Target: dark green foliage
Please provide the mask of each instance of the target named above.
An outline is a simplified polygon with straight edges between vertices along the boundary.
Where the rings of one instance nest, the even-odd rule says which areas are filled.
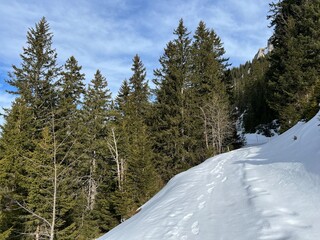
[[[159,190],[160,183],[160,179],[155,170],[153,162],[153,154],[150,133],[145,121],[145,117],[149,108],[150,104],[148,100],[150,94],[146,79],[146,71],[140,58],[137,54],[133,60],[132,69],[133,73],[128,82],[124,81],[119,93],[117,100],[117,104],[119,107],[119,113],[116,124],[116,133],[119,140],[119,155],[123,162],[122,167],[123,173],[120,168],[121,182],[114,198],[115,207],[120,218],[122,220],[134,214],[136,210]]]
[[[181,19],[179,25],[174,32],[177,38],[168,43],[164,53],[160,60],[161,68],[155,71],[156,101],[153,107],[153,130],[155,134],[155,143],[154,147],[157,153],[156,160],[157,168],[165,181],[167,181],[175,174],[199,163],[208,157],[219,152],[229,144],[226,141],[230,135],[229,130],[230,126],[229,105],[225,82],[226,60],[223,56],[225,52],[220,39],[213,30],[207,29],[204,23],[200,22],[195,34],[193,43],[189,36],[189,34]],[[213,112],[217,112],[224,113],[225,127],[222,134],[217,134],[213,131],[209,132],[208,129],[214,129],[214,125]],[[217,135],[219,135],[219,147],[214,143]]]
[[[56,65],[57,55],[51,45],[53,36],[44,17],[27,35],[27,46],[21,56],[21,67],[14,66],[8,82],[16,89],[11,92],[19,95],[10,110],[6,111],[0,139],[0,238],[35,239],[90,239],[110,230],[122,221],[130,217],[174,175],[199,163],[209,156],[225,151],[229,147],[232,125],[230,118],[230,105],[227,93],[226,71],[227,61],[223,56],[225,52],[220,39],[213,30],[208,29],[201,21],[192,39],[182,20],[174,31],[175,39],[168,43],[160,60],[160,68],[155,71],[155,102],[150,102],[150,91],[146,77],[146,70],[139,56],[135,55],[133,60],[131,77],[124,81],[114,103],[106,79],[98,69],[86,90],[84,84],[85,77],[75,57],[70,57],[61,68]]]
[[[210,123],[211,130],[213,126],[212,111],[223,113],[219,110],[226,109],[222,111],[228,116],[219,116],[224,119],[225,126],[229,125],[230,121],[229,113],[230,109],[226,88],[226,78],[225,76],[227,61],[223,56],[225,53],[221,40],[214,31],[207,28],[204,22],[201,21],[195,33],[191,51],[192,55],[191,85],[188,91],[188,109],[192,128],[190,133],[195,143],[193,144],[194,148],[192,152],[197,153],[195,156],[194,164],[198,164],[204,159],[223,150],[219,147],[219,150],[215,144],[214,145],[213,135],[220,135],[212,132],[210,135],[208,128]],[[229,134],[224,128],[226,135],[222,140],[224,148],[228,143],[224,141],[226,140]],[[211,117],[211,121],[207,122]],[[214,120],[216,123],[218,119]]]
[[[117,108],[120,110],[123,110],[128,102],[128,97],[130,93],[130,88],[127,80],[124,80],[119,90],[118,95],[116,99],[117,104]]]
[[[301,1],[292,1],[286,0],[272,5],[272,9],[271,24],[275,30],[271,41],[275,48],[270,57],[271,66],[267,76],[269,81],[269,88],[270,94],[268,98],[269,104],[278,114],[283,131],[295,124],[299,119],[308,119],[316,113],[318,109],[316,99],[319,94],[315,88],[319,81],[319,69],[320,61],[318,57],[320,50],[320,42],[319,38],[320,34],[319,26],[320,18],[320,2],[303,0]]]
[[[28,191],[28,187],[26,179],[28,175],[26,163],[29,151],[34,148],[33,135],[34,130],[31,124],[32,120],[30,116],[32,116],[30,108],[26,106],[25,101],[18,97],[13,104],[11,110],[6,112],[5,123],[2,127],[0,142],[0,195],[1,204],[0,206],[1,224],[0,228],[1,232],[5,231],[11,228],[11,236],[18,236],[17,230],[24,227],[24,223],[21,219],[27,214],[21,209],[17,208],[15,201],[22,201],[27,197]]]
[[[51,220],[49,216],[52,211],[48,211],[47,204],[42,205],[42,203],[48,202],[49,206],[52,199],[49,196],[45,178],[46,173],[50,173],[52,165],[48,166],[48,172],[40,173],[34,164],[38,163],[40,168],[48,163],[51,158],[52,151],[41,154],[37,145],[43,141],[43,129],[51,129],[52,114],[55,106],[54,83],[59,73],[59,67],[57,67],[56,60],[57,55],[52,47],[52,33],[49,32],[49,25],[43,17],[40,22],[36,25],[34,29],[30,29],[27,35],[27,47],[23,49],[25,51],[20,55],[22,60],[21,67],[13,66],[13,71],[9,76],[10,78],[8,83],[17,89],[14,93],[19,94],[19,98],[11,111],[7,114],[7,125],[4,126],[4,130],[2,149],[6,154],[1,158],[1,162],[5,167],[14,166],[11,170],[11,175],[19,180],[11,182],[6,182],[3,187],[9,189],[10,194],[6,196],[13,210],[8,213],[13,214],[18,208],[21,214],[16,215],[16,219],[9,223],[13,226],[11,234],[16,237],[17,233],[27,239],[29,234],[37,236],[50,235],[50,224]],[[44,188],[43,192],[36,188],[37,184]],[[15,149],[13,149],[11,144],[7,144],[11,141],[15,142]],[[17,131],[15,137],[12,131]],[[17,154],[15,158],[12,154]],[[18,226],[15,222],[19,222]]]
[[[41,134],[41,127],[50,121],[47,117],[50,115],[51,109],[54,104],[54,95],[53,82],[56,80],[60,70],[56,63],[57,55],[54,49],[52,49],[52,40],[53,34],[49,30],[49,25],[44,17],[42,18],[34,28],[31,28],[27,34],[27,47],[23,47],[23,53],[20,55],[22,62],[20,67],[13,65],[13,72],[9,74],[10,80],[7,82],[16,89],[15,93],[19,94],[26,102],[27,105],[32,107],[32,113],[37,130],[39,130],[38,134]]]
[[[244,127],[246,132],[256,132],[257,128],[260,124],[267,124],[271,122],[275,117],[273,111],[269,107],[266,101],[267,93],[267,80],[265,75],[269,68],[268,56],[264,57],[261,57],[238,67],[239,68],[233,68],[230,72],[230,76],[231,80],[232,88],[233,103],[238,109],[239,114],[243,114],[243,121]]]
[[[156,78],[154,82],[157,88],[155,91],[156,95],[156,101],[154,105],[154,130],[156,140],[154,149],[158,153],[157,160],[157,168],[165,181],[168,181],[172,176],[188,167],[189,158],[186,146],[188,139],[186,132],[186,89],[189,83],[189,79],[191,66],[190,57],[191,41],[188,31],[184,25],[181,19],[179,25],[174,32],[177,38],[168,43],[164,53],[160,60],[161,68],[154,71]]]
[[[77,60],[72,56],[67,60],[59,80],[55,85],[57,86],[58,90],[57,102],[57,106],[58,112],[57,110],[58,117],[60,121],[59,124],[61,124],[61,128],[71,128],[72,122],[74,123],[78,113],[78,109],[81,103],[81,97],[84,92],[84,83],[85,76],[80,71],[82,67],[78,65]]]
[[[130,88],[128,95],[130,98],[130,102],[133,106],[134,113],[131,113],[137,116],[135,117],[139,117],[143,118],[145,116],[148,109],[149,103],[149,98],[150,92],[149,88],[148,83],[145,78],[146,78],[146,70],[139,56],[135,55],[133,59],[133,64],[131,69],[133,72],[133,74],[129,80],[129,90]]]
[[[112,215],[109,202],[111,193],[114,189],[115,184],[113,179],[112,166],[108,145],[108,138],[110,130],[111,108],[111,95],[106,78],[97,70],[85,94],[82,112],[81,137],[82,145],[81,147],[85,153],[79,164],[79,173],[81,177],[82,193],[81,216],[79,226],[81,226],[80,235],[84,239],[92,234],[96,235],[102,231],[110,230],[114,226],[116,221]],[[102,206],[104,214],[98,213],[101,209]],[[107,200],[104,196],[108,196]]]

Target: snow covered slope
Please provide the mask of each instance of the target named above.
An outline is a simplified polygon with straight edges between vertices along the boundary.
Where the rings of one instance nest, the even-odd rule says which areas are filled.
[[[293,128],[263,145],[244,148],[216,156],[193,168],[176,176],[155,196],[142,207],[140,212],[100,238],[99,240],[238,240],[320,240],[320,128],[319,114],[307,123],[299,123]]]

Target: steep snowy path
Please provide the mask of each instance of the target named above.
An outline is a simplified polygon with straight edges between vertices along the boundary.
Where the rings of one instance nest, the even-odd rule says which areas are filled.
[[[243,149],[236,152],[219,155],[219,156],[208,160],[202,164],[174,177],[163,190],[156,195],[153,199],[143,206],[140,212],[122,224],[122,229],[115,229],[107,234],[104,239],[135,239],[139,240],[156,239],[179,239],[183,240],[192,239],[237,239],[239,235],[243,235],[244,239],[257,239],[257,233],[260,225],[255,223],[259,219],[259,215],[254,207],[252,206],[244,180],[246,170],[239,164],[235,164],[232,160],[237,153],[237,158],[243,159],[250,153],[249,149]],[[135,231],[136,227],[142,231]]]
[[[319,202],[320,196],[320,187],[319,176],[306,173],[303,164],[298,162],[269,162],[262,151],[255,152],[256,148],[249,149],[252,153],[248,155],[247,160],[243,161],[238,161],[242,166],[244,170],[244,185],[248,192],[248,195],[252,205],[260,215],[260,219],[258,222],[260,230],[258,238],[252,239],[271,240],[283,240],[288,239],[315,240],[320,239],[320,226],[319,222],[320,218],[320,206]]]
[[[193,168],[176,176],[153,198],[141,207],[141,211],[99,239],[104,240],[222,240],[320,240],[320,128],[318,119],[314,118],[309,123],[300,123],[290,130],[267,144],[245,148],[216,156]]]

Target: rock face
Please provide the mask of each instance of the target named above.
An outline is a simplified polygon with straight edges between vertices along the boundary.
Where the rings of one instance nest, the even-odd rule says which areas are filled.
[[[269,48],[260,48],[254,58],[254,59],[258,59],[262,57],[266,57],[264,56],[268,53],[265,51]]]
[[[272,39],[271,37],[268,41],[267,47],[263,48],[260,48],[254,58],[254,59],[258,59],[262,57],[264,57],[269,53],[273,51],[274,47],[272,43]]]
[[[272,52],[274,48],[274,47],[271,41],[272,41],[272,36],[270,39],[269,37],[268,43],[267,50],[268,48],[268,53]]]

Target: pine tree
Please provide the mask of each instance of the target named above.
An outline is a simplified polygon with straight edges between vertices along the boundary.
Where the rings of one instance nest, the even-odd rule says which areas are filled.
[[[65,152],[62,159],[58,159],[57,151],[62,144],[62,142],[57,141],[54,110],[51,114],[51,123],[48,127],[44,127],[40,138],[39,136],[27,139],[28,130],[33,132],[26,123],[30,125],[31,107],[26,107],[25,103],[18,98],[17,105],[14,105],[12,110],[8,116],[8,121],[4,128],[5,135],[1,140],[1,146],[4,150],[4,155],[1,159],[1,164],[4,172],[1,172],[1,182],[4,182],[5,189],[11,189],[4,198],[7,199],[6,204],[10,204],[12,209],[8,214],[14,214],[19,212],[13,221],[12,228],[13,226],[12,234],[23,235],[27,240],[29,236],[35,236],[35,238],[42,238],[53,239],[62,232],[69,228],[72,223],[67,220],[66,213],[68,213],[74,204],[72,191],[73,181],[72,175],[70,175],[71,165],[67,166],[63,163],[67,157],[68,152]],[[12,130],[15,131],[15,137],[11,139]],[[14,127],[8,131],[7,126]],[[19,221],[18,228],[14,225]],[[11,150],[12,146],[17,150]],[[22,136],[24,141],[20,142]],[[4,181],[10,179],[10,182]],[[15,145],[7,145],[10,143]],[[10,154],[10,150],[14,155]]]
[[[230,108],[227,95],[225,82],[225,73],[228,60],[223,57],[225,53],[221,40],[213,30],[207,29],[205,23],[201,21],[194,35],[194,41],[192,45],[192,63],[191,86],[189,89],[189,108],[191,122],[190,124],[193,128],[190,134],[194,140],[194,148],[192,151],[197,153],[195,163],[198,163],[209,156],[222,151],[222,146],[226,145],[225,141],[230,134],[231,122],[229,114]],[[224,116],[220,115],[221,120],[223,117],[227,127],[220,131],[212,131],[219,126],[208,123],[214,123],[209,118],[213,117],[213,112],[226,114]],[[219,139],[220,144],[216,144],[214,139]],[[215,119],[215,122],[219,122],[219,119]]]
[[[83,203],[80,211],[82,215],[80,225],[80,236],[84,239],[89,238],[93,235],[97,235],[102,232],[108,231],[117,223],[111,212],[113,211],[111,205],[111,192],[113,192],[115,183],[113,177],[111,157],[109,152],[108,143],[108,137],[110,133],[110,122],[112,118],[111,108],[112,104],[111,99],[111,95],[106,78],[97,70],[84,96],[84,100],[82,114],[83,121],[82,132],[82,140],[85,151],[85,156],[82,160],[80,174],[82,178]],[[103,212],[99,211],[103,208]]]
[[[119,138],[119,157],[122,162],[119,168],[124,170],[119,177],[122,181],[114,199],[114,203],[121,220],[131,216],[135,211],[159,189],[159,178],[155,170],[153,163],[153,154],[149,130],[145,122],[145,117],[149,107],[149,103],[148,99],[150,94],[146,79],[146,71],[140,58],[137,54],[133,59],[133,63],[132,68],[133,74],[130,78],[128,83],[124,81],[117,99],[120,111],[116,127]]]
[[[17,179],[11,182],[5,182],[4,188],[10,189],[9,193],[5,199],[10,199],[9,215],[15,213],[19,208],[19,214],[12,219],[19,218],[13,221],[12,235],[16,236],[17,232],[23,233],[27,239],[29,233],[37,235],[39,225],[34,222],[35,219],[41,219],[35,216],[36,209],[29,209],[27,206],[36,202],[31,203],[28,198],[32,190],[35,186],[28,184],[29,175],[33,172],[31,161],[37,147],[38,141],[42,140],[42,130],[51,125],[51,114],[55,105],[54,84],[60,70],[56,63],[57,54],[52,47],[52,34],[45,18],[42,18],[36,25],[34,29],[32,27],[27,34],[27,47],[23,48],[23,53],[20,55],[22,62],[20,67],[13,65],[13,72],[9,74],[9,78],[8,83],[17,90],[10,93],[18,94],[19,98],[13,106],[12,110],[8,112],[6,119],[6,123],[3,129],[4,133],[1,139],[3,156],[1,158],[1,163],[7,166],[11,165],[10,169],[4,167],[4,175],[10,175]],[[16,150],[12,151],[14,145]],[[44,181],[46,176],[42,175]],[[15,225],[19,221],[18,227]],[[16,136],[11,135],[16,133]]]
[[[194,41],[192,49],[193,69],[193,86],[197,95],[198,100],[206,101],[211,93],[214,91],[218,92],[224,89],[223,83],[225,69],[228,64],[226,62],[228,61],[223,56],[225,53],[221,40],[216,34],[213,30],[207,29],[205,23],[201,21],[195,33],[194,37],[195,41]]]
[[[81,142],[82,138],[80,115],[81,99],[84,92],[84,74],[81,73],[81,66],[79,66],[77,60],[72,55],[66,62],[60,75],[60,77],[56,84],[57,91],[56,110],[55,121],[56,141],[60,143],[57,153],[57,161],[62,163],[62,164],[68,171],[68,176],[73,179],[71,186],[71,188],[66,188],[64,192],[66,200],[60,202],[69,209],[67,213],[63,218],[66,222],[67,228],[59,232],[60,238],[66,235],[71,236],[77,234],[75,222],[80,218],[77,213],[83,200],[77,196],[81,196],[81,181],[79,178],[79,172],[81,171],[79,168],[80,163],[84,157],[85,148]],[[73,196],[72,200],[67,196]]]
[[[164,53],[159,60],[162,67],[154,71],[155,78],[154,83],[156,87],[155,93],[156,99],[153,110],[154,114],[153,124],[153,130],[156,140],[154,148],[157,153],[157,168],[164,181],[168,181],[172,176],[183,170],[187,169],[191,161],[188,157],[188,149],[187,151],[188,137],[186,134],[186,95],[186,90],[190,82],[190,55],[191,41],[188,30],[184,25],[181,18],[178,27],[173,31],[177,38],[168,43]]]
[[[239,66],[239,67],[231,69],[230,77],[233,87],[232,91],[234,100],[233,105],[237,108],[240,115],[243,114],[243,122],[245,131],[254,133],[258,130],[264,130],[258,128],[263,128],[266,130],[271,127],[271,121],[275,119],[273,111],[270,108],[266,100],[267,96],[267,83],[266,74],[269,68],[269,63],[268,59],[269,55],[257,59],[253,59],[253,61]],[[265,131],[264,134],[270,134],[270,131]]]
[[[19,237],[21,232],[25,231],[24,225],[26,213],[15,204],[15,201],[22,201],[28,196],[28,188],[26,181],[28,174],[26,167],[27,163],[26,157],[28,157],[27,153],[31,150],[34,149],[33,136],[34,129],[32,127],[31,109],[28,107],[23,99],[17,98],[13,104],[11,110],[7,110],[4,118],[5,122],[2,127],[0,141],[0,198],[1,202],[0,209],[1,223],[0,228],[1,232],[9,231],[11,229],[10,237]]]
[[[131,70],[133,71],[133,75],[132,76],[129,80],[130,92],[130,100],[132,104],[134,104],[135,115],[141,117],[145,116],[149,104],[148,99],[150,94],[149,92],[149,88],[148,83],[145,78],[146,78],[146,69],[143,64],[139,56],[135,55],[133,59],[133,64]]]
[[[7,81],[11,86],[15,87],[16,91],[11,91],[11,93],[15,93],[20,95],[25,100],[27,105],[31,106],[35,125],[39,135],[41,135],[42,127],[46,125],[46,123],[50,122],[50,117],[51,108],[55,105],[54,100],[54,91],[53,84],[59,73],[60,69],[57,65],[57,55],[55,49],[52,49],[52,41],[53,35],[50,31],[50,27],[45,18],[42,18],[35,26],[35,28],[30,29],[27,34],[27,47],[23,47],[23,53],[20,55],[22,62],[20,67],[13,65],[13,72],[9,74],[10,79]]]
[[[128,97],[130,93],[130,89],[129,84],[127,80],[124,80],[121,86],[120,87],[118,94],[117,98],[116,96],[117,107],[120,111],[125,109],[122,109],[125,107],[128,102]]]
[[[77,60],[72,56],[65,62],[64,69],[61,73],[61,77],[56,84],[58,91],[57,109],[58,109],[59,124],[61,125],[61,128],[66,128],[71,127],[72,123],[75,123],[79,113],[79,109],[81,102],[81,97],[84,92],[84,85],[85,75],[80,72],[82,67],[78,65]]]
[[[315,86],[318,82],[319,68],[320,63],[318,58],[319,48],[319,28],[316,26],[319,21],[319,15],[320,7],[318,1],[309,1],[305,0],[299,1],[293,1],[286,0],[272,5],[271,25],[275,28],[274,34],[272,38],[272,42],[274,49],[270,57],[271,66],[267,76],[269,81],[269,95],[268,99],[270,107],[276,111],[279,117],[283,131],[295,124],[298,120],[308,118],[316,113],[317,108]]]

